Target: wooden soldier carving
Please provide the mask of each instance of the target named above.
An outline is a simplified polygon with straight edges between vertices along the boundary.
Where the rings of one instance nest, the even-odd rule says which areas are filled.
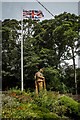
[[[35,74],[34,79],[35,77],[35,84],[36,90],[36,94],[38,94],[41,89],[46,89],[45,80],[45,78],[42,73],[44,71],[41,69]]]

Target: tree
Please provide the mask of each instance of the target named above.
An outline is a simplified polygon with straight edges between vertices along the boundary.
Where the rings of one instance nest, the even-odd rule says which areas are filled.
[[[68,13],[64,13],[57,16],[54,17],[56,18],[49,20],[45,20],[41,22],[37,20],[28,20],[24,19],[23,22],[23,31],[24,55],[24,87],[25,89],[30,88],[34,88],[34,75],[40,68],[44,68],[46,77],[47,75],[47,78],[49,86],[48,88],[53,85],[53,90],[60,91],[64,88],[64,92],[68,90],[70,82],[69,84],[65,84],[64,80],[65,74],[61,64],[67,62],[64,60],[68,60],[73,59],[74,72],[75,70],[75,56],[78,52],[78,48],[79,44],[77,44],[78,42],[79,37],[78,34],[79,33],[78,26],[79,23],[78,16]],[[20,42],[21,28],[21,21],[13,20],[4,20],[3,23],[3,52],[2,50],[3,58],[3,80],[7,81],[6,80],[6,79],[12,81],[13,78],[14,80],[14,84],[16,80],[17,81],[16,85],[20,86],[20,76],[21,64],[20,66],[21,58],[20,54],[21,50],[20,46],[21,40]],[[66,73],[66,76],[69,80],[69,76],[68,78]],[[74,78],[70,78],[72,82],[72,80]],[[49,74],[46,74],[48,71]],[[46,73],[46,69],[48,70]],[[14,86],[15,84],[11,85]],[[6,40],[6,45],[5,43]]]
[[[20,79],[20,75],[19,71],[20,67],[20,63],[19,59],[20,55],[20,50],[19,45],[16,44],[19,38],[19,35],[17,31],[17,30],[21,29],[19,28],[19,24],[18,21],[14,20],[12,20],[6,19],[8,20],[4,20],[2,24],[2,69],[3,85],[3,89],[8,86],[10,87],[17,84],[14,84],[18,82],[16,81]]]
[[[77,45],[79,41],[79,35],[78,28],[79,30],[78,25],[78,18],[79,20],[78,16],[77,16],[73,14],[72,15],[70,14],[66,14],[66,13],[60,16],[59,14],[59,19],[60,19],[62,20],[64,16],[65,20],[64,18],[63,23],[61,22],[62,24],[55,29],[53,33],[54,36],[59,45],[58,44],[60,54],[59,52],[59,57],[61,53],[62,58],[63,57],[64,57],[65,60],[65,52],[66,54],[67,52],[67,56],[66,58],[72,59],[73,61],[74,75],[75,88],[75,92],[77,95],[77,87],[76,72],[75,57],[76,57],[78,49]],[[60,42],[57,41],[61,40],[60,41]],[[62,56],[63,54],[64,56]],[[57,18],[58,20],[58,17]]]
[[[79,17],[73,14],[68,13],[65,13],[61,14],[57,16],[55,16],[55,19],[51,20],[45,20],[41,22],[43,23],[38,23],[38,25],[39,27],[36,26],[36,30],[34,35],[35,37],[38,41],[39,46],[39,50],[41,54],[41,55],[40,59],[42,56],[44,63],[43,62],[43,66],[45,66],[44,62],[45,63],[47,64],[45,65],[56,66],[54,67],[58,69],[61,64],[64,60],[68,60],[72,59],[73,61],[74,74],[75,90],[76,95],[77,93],[77,88],[76,71],[75,58],[77,54],[78,50],[77,44],[79,43],[79,31],[78,31],[79,29],[78,24],[79,24],[78,20],[79,22]],[[53,56],[51,58],[50,60],[49,57],[50,54]],[[53,54],[52,54],[51,50],[52,52],[53,50]],[[50,52],[49,51],[49,55],[48,52],[49,50]]]

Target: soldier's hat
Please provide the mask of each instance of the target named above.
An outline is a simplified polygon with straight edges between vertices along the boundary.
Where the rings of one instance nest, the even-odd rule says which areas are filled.
[[[40,72],[43,72],[43,69],[41,67]]]

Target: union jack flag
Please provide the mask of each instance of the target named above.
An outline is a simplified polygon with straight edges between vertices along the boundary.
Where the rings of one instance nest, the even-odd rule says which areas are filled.
[[[23,9],[23,17],[26,18],[33,19],[31,18],[38,19],[42,17],[44,17],[44,16],[41,10],[29,10],[27,11]]]

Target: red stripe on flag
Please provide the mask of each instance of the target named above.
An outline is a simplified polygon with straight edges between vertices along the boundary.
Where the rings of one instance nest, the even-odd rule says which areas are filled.
[[[32,10],[32,18],[34,18],[34,10]]]

